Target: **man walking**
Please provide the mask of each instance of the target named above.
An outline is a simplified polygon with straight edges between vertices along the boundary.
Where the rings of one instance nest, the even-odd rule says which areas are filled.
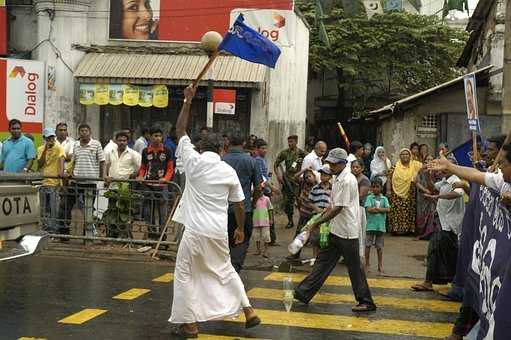
[[[191,103],[196,89],[189,85],[184,92],[184,103],[176,124],[178,140],[177,155],[183,162],[187,182],[181,202],[177,219],[185,225],[185,230],[178,250],[174,275],[174,288],[172,314],[169,321],[181,325],[173,331],[173,335],[185,338],[197,338],[199,331],[197,323],[235,316],[243,310],[246,320],[245,327],[250,328],[258,325],[261,321],[251,306],[240,278],[229,260],[229,247],[227,231],[227,217],[228,201],[233,202],[237,225],[234,235],[235,243],[240,244],[244,238],[244,196],[242,187],[235,171],[220,158],[219,154],[223,146],[223,142],[220,136],[210,133],[203,137],[201,144],[202,155],[196,152],[186,132],[190,114]]]
[[[85,234],[89,235],[95,233],[95,227],[93,224],[94,201],[97,193],[97,182],[91,179],[104,178],[106,173],[105,158],[101,143],[91,137],[91,127],[87,124],[82,124],[78,127],[79,137],[79,141],[74,144],[72,162],[69,172],[76,181],[70,184],[66,193],[66,197],[61,200],[59,212],[60,228],[60,233],[65,234],[69,234],[69,227],[65,226],[71,221],[71,212],[77,201],[84,202],[83,211],[86,225],[85,230]]]
[[[64,149],[60,144],[56,142],[56,137],[55,130],[51,128],[43,129],[43,137],[46,143],[38,148],[37,153],[38,168],[42,173],[44,177],[40,191],[41,210],[43,215],[42,222],[43,228],[50,232],[56,232],[57,204],[57,191],[62,182],[59,178],[46,178],[49,177],[62,177],[64,174],[64,166],[65,154]]]
[[[329,163],[331,172],[337,176],[333,184],[331,195],[331,209],[327,210],[310,228],[317,228],[325,222],[330,221],[329,246],[321,249],[317,257],[312,271],[295,289],[295,299],[307,304],[319,290],[335,267],[342,255],[347,266],[353,291],[358,304],[351,309],[355,312],[375,311],[376,307],[373,301],[366,277],[360,261],[359,250],[359,201],[358,184],[355,177],[347,166],[347,152],[340,148],[332,149],[325,161]]]
[[[1,155],[1,165],[4,171],[16,173],[27,172],[31,169],[33,162],[36,157],[36,151],[32,140],[22,134],[22,125],[20,121],[16,119],[9,120],[9,130],[11,134],[11,137],[3,143]]]
[[[297,147],[298,140],[298,136],[293,135],[288,137],[288,149],[281,151],[278,155],[274,165],[275,174],[276,174],[279,182],[282,186],[282,191],[284,198],[285,209],[288,219],[287,229],[294,228],[293,216],[294,212],[294,205],[297,194],[298,196],[299,185],[294,176],[300,171],[302,162],[305,156],[305,152]],[[284,164],[284,170],[282,173],[280,167],[283,162]]]
[[[235,244],[234,234],[237,227],[234,209],[234,205],[230,203],[228,218],[228,227],[229,243],[232,263],[237,272],[240,272],[243,266],[248,249],[250,240],[252,233],[252,187],[255,190],[260,190],[261,180],[261,175],[255,160],[251,156],[247,154],[243,148],[244,140],[240,135],[233,135],[230,139],[230,144],[228,152],[222,159],[235,170],[242,187],[245,199],[244,202],[245,218],[244,229],[245,239],[242,244]]]

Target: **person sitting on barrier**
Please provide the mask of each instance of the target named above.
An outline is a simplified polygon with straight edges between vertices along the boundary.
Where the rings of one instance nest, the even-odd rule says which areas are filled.
[[[49,232],[56,232],[57,202],[57,188],[62,185],[62,180],[55,178],[47,178],[50,177],[63,177],[65,154],[64,148],[56,141],[56,134],[54,129],[50,128],[43,129],[43,137],[46,143],[37,149],[37,154],[38,168],[44,177],[40,191],[40,199],[43,229]]]
[[[160,228],[164,225],[167,212],[167,204],[169,197],[167,182],[171,181],[174,173],[174,167],[171,150],[164,146],[163,141],[163,131],[158,127],[150,128],[151,144],[143,150],[141,166],[138,175],[138,180],[156,181],[160,183],[148,183],[144,184],[145,196],[143,207],[143,213],[144,219],[148,225],[148,238],[155,240],[159,238]],[[155,218],[158,214],[158,220]]]

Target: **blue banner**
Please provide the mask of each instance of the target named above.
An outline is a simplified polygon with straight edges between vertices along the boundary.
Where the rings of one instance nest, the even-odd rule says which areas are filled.
[[[473,186],[470,205],[466,210],[460,242],[460,253],[457,271],[458,283],[465,283],[465,301],[469,301],[473,309],[479,314],[481,326],[477,339],[508,339],[511,332],[511,324],[509,314],[511,307],[511,215],[507,207],[500,203],[500,194],[486,187]]]
[[[237,56],[242,59],[252,62],[266,65],[275,69],[275,65],[281,53],[280,49],[268,39],[256,31],[245,24],[243,15],[241,13],[236,20],[232,28],[228,31],[218,49],[230,52],[232,54]]]

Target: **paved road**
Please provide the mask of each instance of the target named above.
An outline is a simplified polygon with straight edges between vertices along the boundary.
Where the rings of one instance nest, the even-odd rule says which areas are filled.
[[[95,261],[43,256],[37,256],[13,262],[1,263],[0,268],[0,339],[130,339],[170,339],[171,326],[167,321],[170,313],[172,292],[172,275],[169,268],[163,265],[120,261]],[[201,339],[242,339],[247,338],[274,339],[422,339],[430,337],[437,338],[448,335],[458,307],[457,303],[447,302],[434,293],[413,294],[408,288],[412,281],[400,279],[369,279],[373,294],[379,307],[378,312],[358,317],[350,311],[353,300],[349,280],[342,276],[331,277],[321,292],[308,307],[296,302],[290,313],[286,313],[281,300],[282,278],[290,274],[253,271],[245,271],[242,276],[251,301],[263,320],[263,325],[251,330],[245,330],[239,320],[210,322],[203,325]],[[297,282],[304,274],[292,274],[291,278]]]

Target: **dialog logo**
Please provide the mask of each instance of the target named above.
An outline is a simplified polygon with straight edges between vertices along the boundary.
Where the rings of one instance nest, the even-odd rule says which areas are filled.
[[[286,25],[286,21],[285,17],[284,17],[278,13],[274,12],[273,14],[273,18],[275,22],[274,25],[276,27],[280,29]]]

